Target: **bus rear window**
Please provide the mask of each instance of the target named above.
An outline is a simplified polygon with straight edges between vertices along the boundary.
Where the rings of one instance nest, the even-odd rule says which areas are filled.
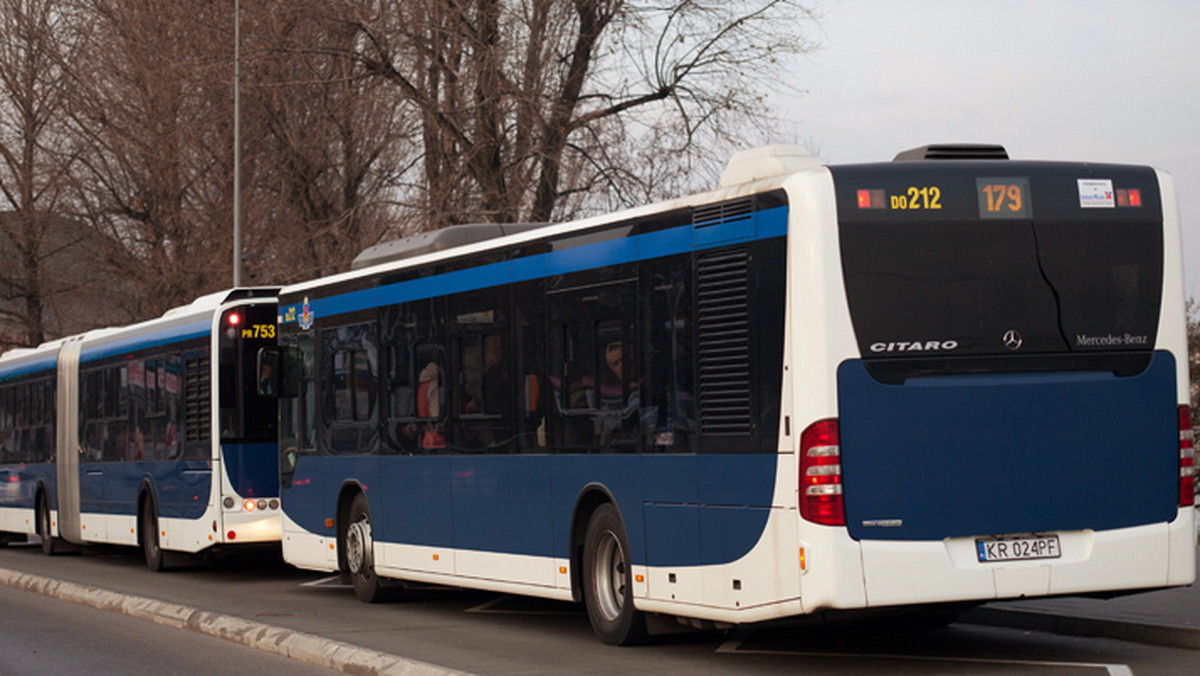
[[[920,211],[855,219],[854,209],[843,211],[840,232],[843,271],[850,312],[861,354],[867,362],[889,360],[909,363],[910,375],[991,370],[1073,370],[1100,353],[1114,354],[1123,367],[1095,366],[1104,370],[1128,369],[1127,353],[1149,354],[1155,343],[1161,294],[1163,249],[1161,211],[1146,209],[1133,212],[1106,211],[1102,213],[1045,197],[1057,184],[1050,180],[1032,182],[1032,208],[1025,218],[986,219],[971,203],[938,212]],[[985,367],[956,360],[995,356],[1011,362],[1007,367],[991,362]],[[955,206],[950,188],[941,191],[942,202]],[[1151,186],[1140,193],[1158,192]]]

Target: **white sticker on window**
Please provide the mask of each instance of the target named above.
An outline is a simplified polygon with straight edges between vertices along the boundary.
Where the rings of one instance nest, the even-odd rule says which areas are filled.
[[[1105,179],[1077,179],[1081,208],[1115,208],[1116,204],[1114,196],[1113,181]]]

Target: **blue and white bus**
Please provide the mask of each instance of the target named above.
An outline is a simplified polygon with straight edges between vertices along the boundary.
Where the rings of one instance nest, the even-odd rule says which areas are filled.
[[[168,551],[197,552],[228,544],[279,542],[277,401],[257,396],[256,355],[260,348],[276,344],[277,289],[235,289],[207,296],[156,319],[127,327],[102,329],[23,350],[13,350],[0,357],[0,543],[25,540],[30,534],[39,536],[46,555],[77,544],[104,543],[141,546],[150,569],[162,570]]]
[[[280,413],[284,557],[298,567],[344,573],[364,601],[378,601],[412,583],[437,583],[583,602],[601,640],[622,645],[645,637],[648,617],[672,616],[721,624],[747,623],[838,610],[877,610],[1055,595],[1123,593],[1192,583],[1196,550],[1180,228],[1171,178],[1152,168],[1092,163],[1014,161],[998,146],[932,146],[904,152],[891,162],[829,167],[796,147],[770,147],[735,155],[717,191],[571,223],[536,226],[461,226],[374,248],[350,272],[280,290],[280,352],[264,362],[282,371]]]

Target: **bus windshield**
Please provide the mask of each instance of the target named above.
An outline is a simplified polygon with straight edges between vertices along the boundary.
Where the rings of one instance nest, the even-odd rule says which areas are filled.
[[[221,383],[220,400],[221,441],[276,441],[277,431],[276,399],[258,395],[256,365],[258,349],[276,344],[276,304],[262,304],[237,306],[222,313],[219,338]]]

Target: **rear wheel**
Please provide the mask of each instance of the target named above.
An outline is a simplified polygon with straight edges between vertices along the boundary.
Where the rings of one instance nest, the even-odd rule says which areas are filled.
[[[343,540],[343,545],[347,566],[356,596],[360,600],[367,603],[376,603],[394,600],[402,590],[394,582],[382,580],[375,572],[373,560],[374,549],[372,528],[368,503],[366,496],[360,493],[353,499],[349,513],[349,521]]]
[[[160,572],[165,569],[164,560],[164,553],[161,547],[156,504],[152,495],[147,495],[143,502],[139,520],[139,538],[147,566],[151,571]]]
[[[603,642],[614,645],[628,645],[643,642],[647,637],[645,617],[633,604],[632,577],[628,542],[619,514],[612,504],[604,504],[599,507],[589,520],[584,543],[584,596],[589,618],[595,632]]]

